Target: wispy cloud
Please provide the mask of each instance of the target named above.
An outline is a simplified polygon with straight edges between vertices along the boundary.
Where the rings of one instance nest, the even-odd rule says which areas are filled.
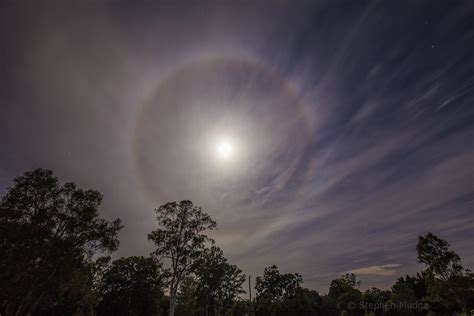
[[[365,267],[355,269],[345,272],[346,273],[353,273],[356,275],[364,275],[383,276],[391,276],[397,273],[397,270],[394,268],[397,268],[401,266],[400,264],[386,264],[384,265],[380,265]]]
[[[328,5],[323,1],[273,6],[243,2],[206,2],[163,5],[145,1],[130,10],[126,5],[103,5],[74,10],[68,7],[40,5],[33,10],[11,4],[0,12],[2,65],[0,132],[0,189],[8,186],[12,176],[32,167],[52,168],[61,178],[104,192],[103,217],[121,217],[125,227],[120,234],[121,246],[117,255],[147,255],[153,246],[145,239],[156,223],[153,208],[170,199],[192,199],[216,219],[220,229],[212,234],[228,256],[246,272],[258,276],[266,265],[277,264],[282,270],[302,273],[306,286],[324,290],[341,271],[352,271],[364,277],[364,284],[388,285],[397,275],[419,271],[415,250],[417,235],[430,230],[447,239],[460,253],[467,268],[474,266],[473,241],[474,151],[470,145],[474,136],[474,79],[470,73],[474,60],[469,50],[474,32],[465,29],[473,15],[460,4],[422,2],[408,5],[392,2],[355,3],[345,7]],[[219,129],[231,129],[247,154],[229,169],[213,164],[199,136]],[[419,15],[433,17],[426,24],[419,21]],[[380,19],[389,21],[380,29]]]

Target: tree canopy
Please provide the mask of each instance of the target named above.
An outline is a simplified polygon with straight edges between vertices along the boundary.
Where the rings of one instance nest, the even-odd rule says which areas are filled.
[[[245,280],[245,276],[239,268],[235,265],[229,264],[226,259],[222,250],[216,246],[205,249],[200,259],[196,261],[194,272],[197,280],[197,287],[201,297],[204,298],[204,305],[207,310],[210,305],[216,311],[221,313],[232,305],[235,299],[241,294],[246,293],[242,289],[242,285]]]
[[[108,252],[116,250],[119,244],[117,234],[121,227],[119,219],[108,221],[98,217],[98,210],[103,196],[98,191],[78,189],[74,183],[61,184],[50,170],[36,169],[14,179],[14,185],[10,188],[0,202],[0,282],[0,297],[2,301],[3,314],[28,314],[46,305],[55,305],[78,284],[78,271],[84,270],[92,260],[92,256],[98,252]]]
[[[169,286],[170,296],[170,308],[169,315],[173,316],[176,303],[176,296],[183,279],[191,273],[195,261],[199,259],[202,254],[207,243],[213,243],[213,240],[204,234],[205,231],[215,229],[216,223],[209,215],[202,211],[201,207],[194,206],[192,202],[188,200],[178,202],[170,202],[161,206],[156,210],[158,225],[157,229],[148,234],[148,238],[154,242],[156,246],[156,250],[151,255],[161,262],[168,261],[169,265],[165,268],[170,274]]]
[[[257,292],[255,313],[258,315],[317,315],[320,310],[322,301],[319,295],[316,291],[303,288],[301,285],[303,282],[302,276],[296,273],[289,273],[281,274],[277,266],[273,265],[264,269],[263,277],[256,277],[255,288]]]
[[[101,277],[98,287],[100,298],[100,302],[98,306],[98,314],[103,315],[162,315],[161,305],[164,298],[163,287],[163,278],[160,267],[153,259],[139,256],[132,256],[115,260],[106,268]]]
[[[246,297],[243,288],[245,276],[238,266],[230,263],[223,252],[206,233],[217,226],[209,215],[190,201],[169,202],[156,209],[158,227],[146,236],[154,243],[156,248],[149,257],[137,256],[123,257],[112,261],[111,253],[119,247],[118,232],[122,227],[119,219],[108,221],[98,215],[103,195],[96,191],[79,189],[74,183],[61,183],[50,170],[36,169],[17,177],[0,202],[0,315],[48,315],[168,315],[187,316],[337,316],[341,315],[388,316],[409,315],[418,316],[447,315],[466,316],[474,312],[474,274],[463,266],[459,255],[451,249],[449,243],[432,233],[419,236],[416,248],[418,259],[424,269],[416,274],[399,277],[389,290],[373,288],[361,292],[361,283],[354,273],[345,273],[330,282],[327,294],[320,295],[317,291],[303,287],[303,277],[297,273],[281,273],[275,264],[265,268],[262,275],[255,279],[256,297],[251,300]]]

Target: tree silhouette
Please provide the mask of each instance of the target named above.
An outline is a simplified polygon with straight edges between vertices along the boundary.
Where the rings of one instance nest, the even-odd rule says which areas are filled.
[[[353,273],[348,273],[331,282],[329,289],[328,295],[328,299],[329,303],[338,309],[339,311],[344,312],[348,315],[358,315],[362,312],[360,308],[360,303],[362,300],[362,294],[358,288],[356,288],[360,286],[360,282]]]
[[[40,307],[57,305],[67,293],[71,293],[78,283],[81,273],[92,261],[92,257],[95,253],[116,250],[119,244],[117,233],[121,227],[119,218],[111,222],[99,218],[98,210],[103,196],[98,191],[78,189],[74,183],[61,184],[50,170],[36,169],[14,179],[14,184],[0,202],[0,292],[2,315],[17,315],[30,314]]]
[[[256,289],[257,293],[256,302],[256,316],[273,315],[277,316],[290,315],[309,315],[307,316],[317,315],[320,311],[322,302],[321,298],[317,292],[313,290],[306,289],[301,286],[303,282],[301,275],[294,273],[281,274],[276,266],[275,265],[265,268],[263,276],[256,277]]]
[[[162,315],[160,305],[164,295],[163,290],[163,281],[159,265],[151,258],[133,256],[131,257],[121,258],[112,262],[102,275],[100,283],[98,287],[101,298],[98,308],[98,315]]]
[[[245,276],[237,266],[229,263],[223,252],[205,232],[216,228],[216,223],[199,207],[188,201],[166,203],[156,210],[158,227],[147,235],[157,246],[150,257],[124,257],[111,262],[110,252],[116,250],[119,244],[117,235],[121,227],[119,219],[107,221],[99,217],[98,212],[102,197],[98,191],[78,189],[74,183],[60,183],[50,170],[37,169],[17,177],[0,202],[0,315],[92,315],[164,315],[169,307],[169,315],[192,316],[202,315],[254,316],[379,315],[467,315],[474,310],[474,274],[462,266],[460,256],[449,248],[449,243],[431,233],[419,237],[416,249],[419,261],[426,269],[413,276],[399,277],[390,290],[370,289],[362,293],[356,275],[348,273],[332,281],[327,295],[320,296],[317,291],[301,287],[304,279],[297,273],[281,273],[275,265],[265,268],[262,276],[256,278],[256,297],[253,302],[240,297]],[[169,299],[163,291],[167,286],[169,290]]]
[[[191,273],[195,261],[200,258],[207,242],[213,243],[213,240],[203,233],[207,230],[211,230],[216,227],[216,223],[199,207],[194,206],[190,200],[178,202],[170,202],[163,205],[156,209],[158,225],[157,229],[148,234],[148,238],[154,242],[156,246],[156,250],[151,254],[161,262],[165,260],[169,261],[169,267],[165,269],[170,273],[169,289],[170,293],[170,306],[169,315],[173,316],[176,304],[176,296],[183,279]]]
[[[255,286],[257,293],[257,299],[263,299],[269,301],[276,301],[285,298],[294,296],[297,290],[297,289],[301,287],[302,279],[301,275],[289,273],[285,274],[280,274],[277,266],[273,265],[273,266],[265,268],[264,272],[263,277],[257,277]]]
[[[450,251],[448,242],[439,238],[431,232],[424,236],[419,236],[417,245],[418,261],[426,265],[426,276],[428,285],[428,289],[433,297],[438,301],[446,301],[445,305],[449,305],[449,302],[455,301],[463,313],[467,313],[468,307],[473,305],[472,300],[474,297],[474,276],[470,271],[463,268],[460,257],[454,251]]]
[[[245,280],[245,276],[237,266],[229,264],[224,256],[223,251],[215,245],[210,248],[205,249],[201,257],[195,263],[194,273],[197,279],[198,294],[204,299],[205,315],[208,315],[209,305],[212,305],[215,311],[215,315],[222,313],[222,311],[228,309],[239,294],[246,293],[242,289],[242,285]]]

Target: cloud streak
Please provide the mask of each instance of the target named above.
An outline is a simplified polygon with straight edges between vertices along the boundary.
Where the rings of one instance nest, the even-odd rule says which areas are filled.
[[[386,276],[391,276],[397,273],[397,272],[398,271],[394,269],[400,267],[400,264],[386,264],[384,265],[374,266],[358,268],[358,269],[351,270],[345,273],[353,273],[356,275],[365,275]]]

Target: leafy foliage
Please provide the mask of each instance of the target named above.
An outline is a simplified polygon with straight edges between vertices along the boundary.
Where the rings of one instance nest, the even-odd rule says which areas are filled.
[[[265,268],[263,277],[257,277],[255,286],[257,293],[255,315],[317,315],[321,306],[322,301],[319,295],[316,291],[303,288],[301,285],[303,281],[301,275],[294,273],[281,274],[276,266],[275,265]]]
[[[176,303],[176,295],[183,279],[191,273],[193,268],[195,261],[199,259],[207,243],[213,243],[213,240],[203,233],[207,230],[211,230],[216,227],[216,223],[199,207],[194,206],[191,201],[186,200],[179,202],[170,202],[163,205],[156,209],[158,225],[157,229],[148,234],[148,238],[154,242],[156,246],[156,250],[151,255],[161,262],[166,260],[169,261],[169,267],[165,270],[170,273],[169,290],[170,288],[170,316],[174,315],[174,310]]]
[[[271,302],[278,301],[288,298],[294,297],[301,286],[302,280],[301,274],[294,273],[280,274],[278,267],[274,265],[269,267],[265,268],[263,277],[257,277],[255,286],[257,293],[257,299]]]
[[[459,255],[448,249],[449,244],[432,233],[429,233],[425,236],[419,236],[417,247],[418,258],[419,262],[425,264],[428,283],[427,283],[432,305],[444,306],[444,309],[452,310],[451,302],[455,302],[461,312],[467,313],[469,309],[474,308],[474,280],[473,275],[470,270],[466,270],[462,265]]]
[[[429,233],[425,236],[419,236],[417,247],[418,258],[419,262],[425,264],[427,267],[427,272],[445,281],[451,277],[462,274],[463,268],[460,261],[460,257],[453,251],[448,250],[449,245],[446,241],[439,238],[431,233]]]
[[[392,309],[396,310],[399,314],[420,315],[425,315],[425,310],[416,306],[424,306],[427,294],[426,275],[425,273],[422,274],[418,273],[417,275],[413,276],[400,277],[392,287],[391,302],[393,305]]]
[[[199,300],[203,296],[199,294],[198,287],[198,282],[194,276],[187,276],[182,282],[179,290],[177,303],[176,310],[177,315],[187,316],[196,315],[204,307],[200,304]]]
[[[233,302],[239,294],[246,293],[242,289],[242,285],[245,281],[245,276],[237,266],[229,264],[224,256],[223,251],[215,246],[205,249],[201,257],[195,263],[194,273],[197,279],[197,288],[199,295],[204,301],[202,305],[207,309],[211,308],[214,309],[216,314],[221,313],[231,307]]]
[[[223,253],[205,233],[217,226],[210,217],[190,201],[170,202],[157,209],[158,228],[147,235],[157,246],[151,257],[127,257],[112,261],[110,256],[99,257],[103,252],[107,255],[118,248],[117,234],[121,227],[119,219],[107,221],[99,217],[98,212],[102,197],[98,191],[78,189],[74,183],[61,184],[50,170],[37,169],[16,178],[0,203],[0,314],[5,315],[151,315],[174,314],[177,302],[176,313],[180,316],[212,315],[247,316],[380,315],[467,315],[474,312],[474,274],[462,266],[460,256],[450,249],[448,243],[431,233],[419,237],[417,247],[418,259],[427,269],[413,276],[400,277],[389,291],[373,288],[361,293],[360,282],[354,274],[346,274],[332,281],[327,295],[320,296],[316,291],[302,287],[303,277],[296,273],[281,274],[275,265],[265,268],[263,275],[256,278],[256,298],[252,301],[244,299],[242,286],[246,278],[238,267],[229,263]],[[169,297],[165,295],[166,286],[169,290]]]
[[[164,296],[163,289],[163,281],[159,265],[151,258],[132,256],[113,261],[103,274],[98,288],[100,295],[100,302],[98,308],[98,315],[161,315],[160,303]]]
[[[0,271],[0,298],[3,303],[1,307],[4,315],[30,313],[42,306],[55,306],[67,295],[75,291],[75,286],[88,282],[80,280],[81,273],[92,261],[92,257],[96,252],[115,251],[119,244],[117,233],[121,227],[119,218],[111,222],[99,218],[98,210],[103,196],[98,191],[78,189],[74,183],[60,184],[57,178],[49,170],[37,169],[14,179],[14,184],[0,202]]]
[[[391,295],[390,291],[384,291],[377,288],[371,288],[366,291],[362,296],[362,300],[364,303],[364,310],[366,314],[371,314],[375,316],[383,315],[386,310],[385,306],[388,306],[388,301],[389,303]]]

